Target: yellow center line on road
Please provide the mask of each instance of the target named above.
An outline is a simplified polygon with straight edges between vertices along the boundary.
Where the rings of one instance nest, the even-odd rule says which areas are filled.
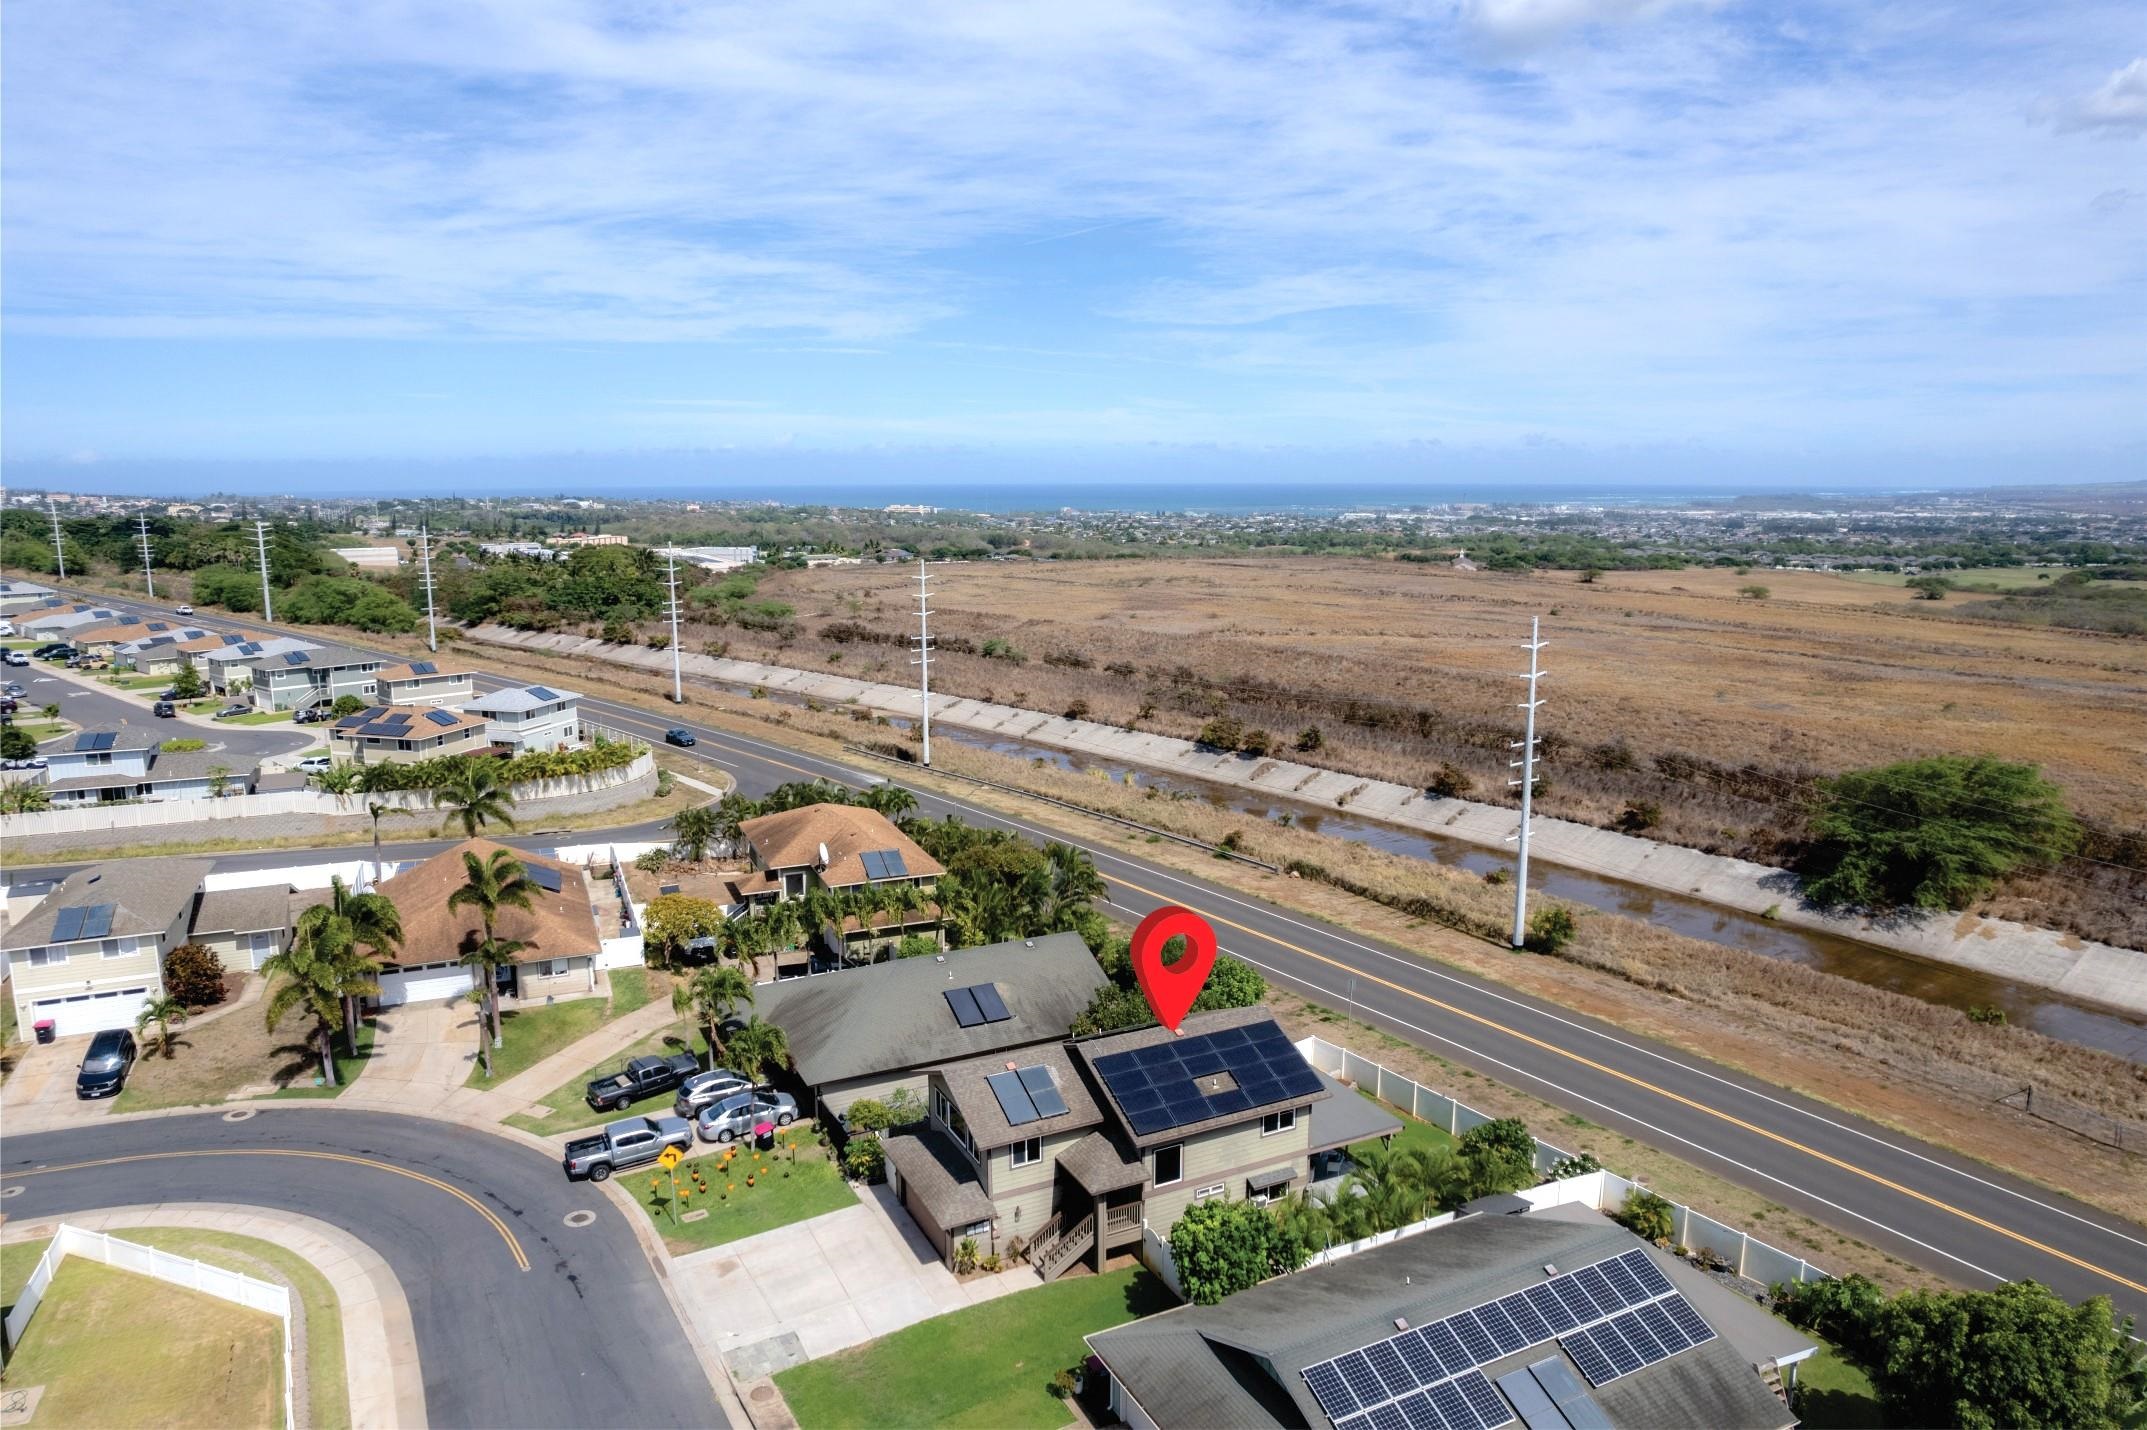
[[[431,1176],[389,1163],[352,1155],[308,1150],[259,1148],[255,1149],[200,1149],[130,1155],[0,1174],[0,1181],[155,1160],[191,1157],[247,1156],[294,1157],[345,1162],[411,1178],[454,1196],[487,1220],[501,1236],[521,1271],[529,1271],[530,1263],[514,1234],[499,1216],[460,1188]]]
[[[1575,1063],[1808,1156],[2142,1294],[2147,1294],[2147,1285],[2083,1259],[1789,1137],[1517,1029],[1244,924],[1210,914],[1210,921],[1301,955]],[[1106,879],[1164,903],[1184,902],[1113,874]]]

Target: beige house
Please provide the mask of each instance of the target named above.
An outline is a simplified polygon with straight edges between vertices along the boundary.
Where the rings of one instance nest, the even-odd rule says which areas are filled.
[[[337,758],[353,760],[360,764],[422,761],[448,755],[480,753],[490,747],[487,720],[446,709],[408,705],[379,705],[338,721],[330,729],[331,748]]]
[[[869,963],[910,934],[927,934],[938,942],[942,912],[931,897],[944,868],[881,813],[858,805],[816,804],[743,821],[740,830],[753,870],[732,880],[735,902],[746,907],[802,898],[814,888],[865,895],[869,906],[817,932],[827,951],[849,962]],[[802,964],[810,958],[810,949],[777,955],[779,973],[786,971],[785,958]]]
[[[497,978],[501,992],[526,1004],[589,995],[598,991],[596,962],[603,945],[587,875],[579,866],[524,851],[511,851],[535,887],[530,909],[503,908],[496,919],[496,936],[522,945]],[[483,939],[482,920],[474,909],[449,907],[449,899],[466,881],[465,853],[483,860],[506,847],[482,838],[467,840],[383,881],[375,890],[395,903],[404,933],[400,957],[379,980],[381,1006],[463,996],[473,987],[473,973],[460,960]]]
[[[186,939],[197,891],[213,865],[206,859],[143,859],[87,866],[58,884],[8,929],[1,943],[19,1025],[27,1034],[41,1021],[50,1020],[58,1037],[85,1034],[112,1028],[131,1028],[149,998],[163,995],[163,956]]]
[[[1208,1199],[1270,1201],[1311,1182],[1313,1156],[1400,1131],[1400,1122],[1313,1069],[1262,1007],[1194,1014],[1175,1032],[1156,1026],[946,1064],[928,1070],[928,1118],[919,1130],[887,1141],[890,1187],[943,1256],[968,1238],[984,1253],[1019,1247],[1049,1280],[1084,1259],[1100,1270],[1109,1255],[1138,1246],[1145,1228],[1165,1237],[1188,1206]]]
[[[288,946],[293,928],[293,889],[287,884],[270,885],[203,892],[199,897],[192,919],[191,941],[210,949],[227,971],[258,970],[265,961]]]
[[[473,673],[467,670],[450,670],[433,660],[423,660],[387,667],[375,673],[379,699],[387,705],[434,707],[459,704],[469,699],[473,692]]]

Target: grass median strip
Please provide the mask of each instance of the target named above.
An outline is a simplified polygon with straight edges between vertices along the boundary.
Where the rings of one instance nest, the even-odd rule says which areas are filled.
[[[596,997],[504,1012],[501,1018],[502,1046],[492,1051],[492,1077],[486,1078],[481,1061],[474,1062],[464,1086],[480,1089],[499,1085],[607,1023],[614,1012],[608,999]]]
[[[1080,1365],[1088,1352],[1082,1336],[1165,1310],[1176,1303],[1162,1283],[1143,1268],[1056,1282],[927,1320],[854,1348],[780,1372],[775,1378],[802,1430],[898,1425],[1059,1428],[1073,1418],[1065,1403],[1049,1393],[1054,1373]]]

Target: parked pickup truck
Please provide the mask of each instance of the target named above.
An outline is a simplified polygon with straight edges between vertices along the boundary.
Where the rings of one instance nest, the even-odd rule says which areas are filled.
[[[697,1060],[692,1054],[681,1053],[666,1057],[648,1056],[633,1058],[619,1071],[594,1080],[587,1085],[586,1100],[591,1109],[601,1112],[620,1109],[637,1100],[672,1090],[701,1070]]]
[[[604,1181],[617,1172],[657,1160],[668,1146],[690,1149],[694,1139],[692,1125],[682,1119],[671,1117],[636,1117],[607,1124],[601,1132],[567,1142],[561,1163],[569,1180]]]

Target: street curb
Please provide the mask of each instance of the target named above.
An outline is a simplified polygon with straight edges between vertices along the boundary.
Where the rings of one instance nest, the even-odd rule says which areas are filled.
[[[10,1222],[0,1232],[0,1244],[46,1237],[62,1222],[94,1230],[174,1227],[228,1232],[276,1244],[306,1260],[328,1280],[335,1294],[342,1324],[347,1406],[354,1430],[421,1430],[428,1424],[421,1362],[407,1298],[391,1268],[370,1246],[334,1225],[297,1213],[243,1204],[191,1203],[120,1206],[21,1223]],[[324,1263],[303,1244],[301,1233],[333,1248],[341,1260]],[[397,1344],[407,1348],[404,1355],[395,1354]]]

